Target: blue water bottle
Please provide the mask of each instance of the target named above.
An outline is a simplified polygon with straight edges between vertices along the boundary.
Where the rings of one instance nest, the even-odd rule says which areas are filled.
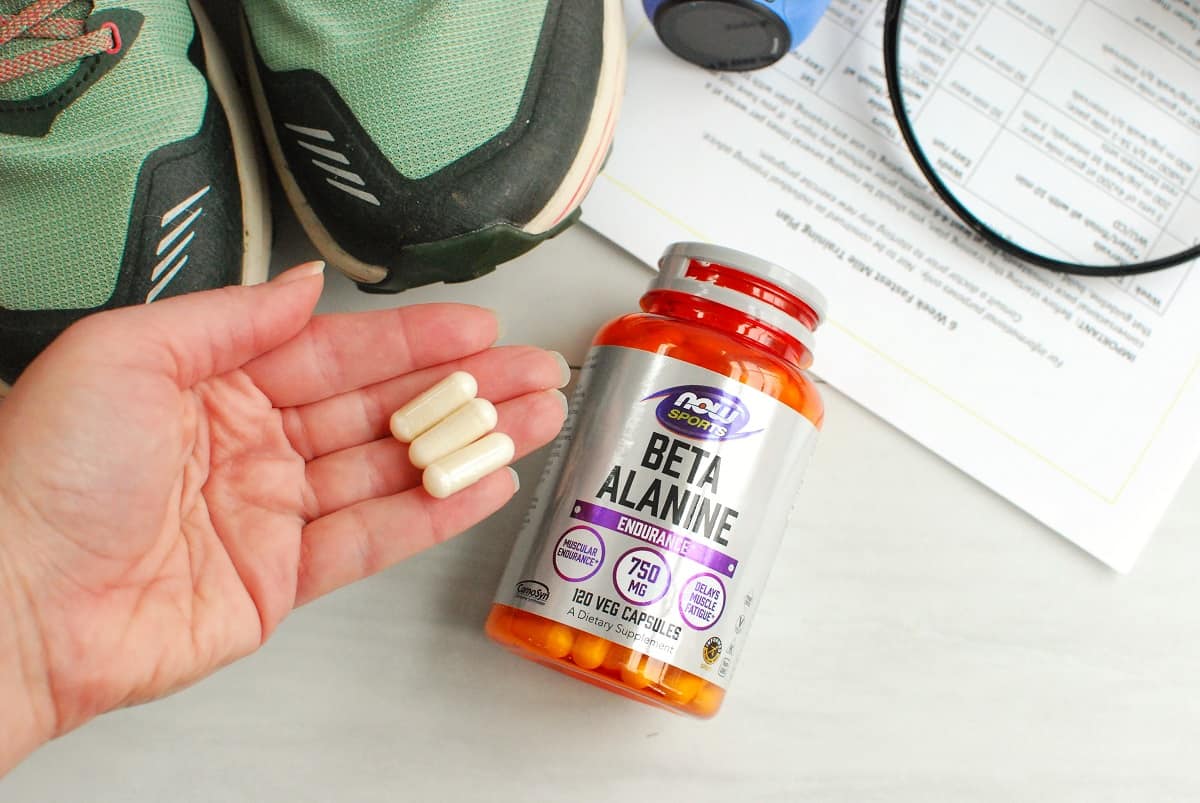
[[[770,65],[801,43],[813,29],[828,6],[830,0],[643,0],[644,7],[663,43],[677,56],[708,69],[728,71],[754,70]]]

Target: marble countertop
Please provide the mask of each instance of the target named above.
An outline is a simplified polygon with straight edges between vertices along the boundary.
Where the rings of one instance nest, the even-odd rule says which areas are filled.
[[[629,702],[516,658],[485,639],[481,625],[545,456],[543,450],[518,464],[524,487],[504,511],[452,542],[295,612],[261,652],[166,700],[108,715],[42,749],[0,782],[3,803],[127,801],[133,803],[360,801],[622,801],[640,799],[703,801],[1178,801],[1200,799],[1200,471],[1193,471],[1132,575],[1120,577],[828,386],[823,388],[828,408],[826,427],[802,493],[799,524],[784,543],[726,706],[712,722],[691,721]],[[577,227],[473,284],[419,289],[399,297],[366,296],[339,275],[330,275],[322,310],[344,310],[449,299],[485,304],[501,312],[506,340],[559,349],[577,367],[598,324],[633,307],[650,273],[597,235]],[[286,221],[277,236],[277,264],[299,261],[313,253],[294,223]]]

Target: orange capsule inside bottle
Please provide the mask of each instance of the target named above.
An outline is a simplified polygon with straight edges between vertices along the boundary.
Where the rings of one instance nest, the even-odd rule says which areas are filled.
[[[747,254],[707,244],[679,243],[668,248],[639,312],[623,316],[601,327],[583,370],[570,417],[555,447],[485,627],[496,642],[523,656],[622,695],[680,713],[706,718],[720,710],[824,414],[819,392],[805,372],[813,360],[813,333],[825,315],[825,302],[818,291],[793,272]]]

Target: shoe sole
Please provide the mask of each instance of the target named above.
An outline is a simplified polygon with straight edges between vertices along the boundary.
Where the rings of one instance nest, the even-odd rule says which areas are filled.
[[[285,161],[254,58],[250,30],[243,14],[242,29],[251,92],[269,154],[290,203],[307,235],[327,262],[355,281],[362,290],[371,293],[394,293],[413,287],[438,282],[453,283],[467,281],[493,271],[496,265],[520,255],[571,226],[580,216],[579,204],[592,185],[609,152],[622,99],[626,66],[626,43],[622,0],[604,0],[605,14],[601,68],[592,115],[576,155],[561,184],[544,207],[522,226],[496,224],[476,231],[435,242],[403,246],[398,250],[395,269],[359,260],[340,247],[312,209]]]
[[[188,0],[205,55],[205,67],[209,84],[224,109],[230,129],[241,194],[243,218],[243,258],[241,281],[243,285],[260,283],[266,280],[269,268],[271,223],[264,163],[259,154],[255,126],[248,112],[248,107],[237,85],[231,64],[209,19],[196,0]],[[12,387],[0,379],[0,402],[10,393]]]
[[[243,220],[243,257],[241,285],[263,283],[268,278],[271,246],[271,217],[265,165],[259,149],[256,128],[244,96],[239,87],[229,59],[209,18],[197,0],[188,0],[204,50],[206,71],[209,83],[225,111],[230,130],[241,195]]]

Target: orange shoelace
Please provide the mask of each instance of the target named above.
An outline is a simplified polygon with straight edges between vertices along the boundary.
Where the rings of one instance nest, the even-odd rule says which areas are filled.
[[[119,31],[114,24],[108,23],[90,32],[86,30],[84,21],[54,16],[72,0],[36,0],[15,15],[0,14],[0,47],[18,39],[45,40],[45,46],[33,49],[8,58],[0,59],[0,84],[13,81],[26,75],[70,63],[105,52],[117,52],[121,47]]]

